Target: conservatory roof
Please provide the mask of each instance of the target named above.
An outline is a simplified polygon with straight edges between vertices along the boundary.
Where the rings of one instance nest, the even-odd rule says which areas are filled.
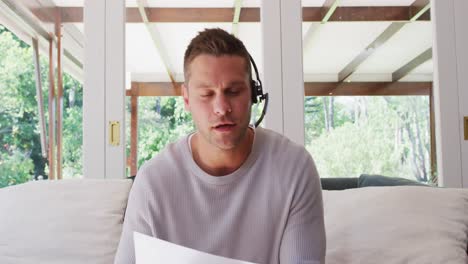
[[[331,9],[328,5],[335,1],[323,0],[303,0],[303,55],[304,81],[309,82],[328,82],[351,81],[378,82],[407,81],[411,82],[432,81],[433,66],[432,57],[432,28],[428,9],[429,1],[415,0],[340,0],[337,8],[332,10],[331,17],[323,24],[324,14]],[[190,39],[199,31],[209,27],[219,27],[231,32],[235,0],[147,0],[145,6],[153,33],[148,28],[141,20],[137,0],[127,0],[126,49],[126,70],[131,81],[138,82],[169,82],[168,68],[176,81],[183,81],[183,53]],[[47,32],[52,32],[53,27],[51,15],[56,10],[62,11],[63,34],[63,44],[65,51],[65,68],[81,79],[84,49],[84,36],[82,18],[83,0],[0,0],[0,4],[8,7],[10,12],[2,7],[0,14],[0,21],[28,42],[37,33],[30,23],[36,23]],[[260,0],[243,0],[238,35],[257,62],[262,73],[262,37],[259,16]],[[159,50],[151,37],[155,31],[158,37]],[[47,50],[45,41],[42,50]],[[53,10],[49,7],[60,7]],[[22,24],[17,21],[23,20]]]

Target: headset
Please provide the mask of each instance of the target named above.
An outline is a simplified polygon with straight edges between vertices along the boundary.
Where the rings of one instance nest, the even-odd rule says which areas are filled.
[[[265,115],[267,111],[269,99],[269,97],[268,93],[263,93],[263,89],[261,80],[260,79],[257,67],[255,63],[255,62],[250,54],[248,54],[255,73],[255,81],[253,78],[251,79],[252,99],[252,104],[256,104],[261,102],[265,100],[264,106],[260,117],[256,122],[255,120],[255,128],[256,126],[257,128],[264,118]]]

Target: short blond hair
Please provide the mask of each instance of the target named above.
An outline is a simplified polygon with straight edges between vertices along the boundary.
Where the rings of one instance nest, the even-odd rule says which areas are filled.
[[[192,39],[185,52],[184,59],[184,74],[185,82],[187,82],[189,77],[189,66],[196,57],[203,54],[216,56],[217,57],[225,55],[238,56],[244,58],[246,69],[246,73],[248,74],[249,80],[252,80],[250,60],[250,56],[242,41],[233,35],[220,28],[212,28],[199,32],[197,36]]]

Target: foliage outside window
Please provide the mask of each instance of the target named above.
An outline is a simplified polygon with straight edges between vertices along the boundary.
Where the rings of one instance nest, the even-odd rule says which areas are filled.
[[[162,97],[139,97],[138,102],[138,158],[137,167],[139,167],[146,161],[152,158],[168,144],[193,131],[194,127],[190,113],[185,111],[182,97],[168,96]],[[129,97],[127,97],[127,156],[130,156],[130,112]]]
[[[305,106],[306,147],[313,156],[319,172],[322,177],[357,177],[361,174],[377,174],[394,177],[400,177],[429,183],[437,181],[431,174],[431,158],[429,103],[429,96],[366,96],[341,97],[326,96],[322,97],[305,97]]]
[[[139,167],[146,161],[152,158],[168,144],[177,140],[195,130],[190,113],[185,110],[182,96],[165,96],[163,97],[139,97],[138,102],[138,158],[137,167]],[[127,97],[126,129],[127,137],[127,158],[130,154],[130,97]],[[255,104],[252,108],[252,124],[260,117],[263,107],[263,103],[259,106]]]
[[[39,120],[32,48],[18,38],[0,24],[0,97],[2,101],[0,105],[0,188],[7,186],[18,184],[37,179],[47,179],[48,172],[47,161],[41,154]],[[81,84],[65,73],[64,78],[63,149],[63,178],[80,177],[82,173],[81,153],[82,145],[82,92]],[[48,102],[47,97],[49,84],[48,75],[48,61],[41,56],[40,61],[43,84],[44,106],[47,121],[48,119]]]

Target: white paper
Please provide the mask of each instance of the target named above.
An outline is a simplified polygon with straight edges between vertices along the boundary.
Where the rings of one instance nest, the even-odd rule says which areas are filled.
[[[136,260],[136,264],[153,264],[157,263],[184,264],[254,264],[254,263],[237,260],[218,256],[181,246],[136,232],[134,232],[135,254]]]

